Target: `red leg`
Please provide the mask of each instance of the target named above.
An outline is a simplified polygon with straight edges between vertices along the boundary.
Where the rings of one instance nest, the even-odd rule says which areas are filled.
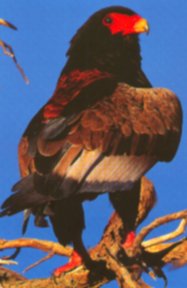
[[[136,235],[134,231],[131,231],[127,233],[124,241],[122,244],[122,247],[125,249],[129,248],[133,243],[135,239]]]
[[[113,193],[109,193],[110,201],[111,201],[114,208],[118,214],[121,219],[122,220],[125,233],[125,235],[121,245],[125,249],[129,248],[133,243],[135,238],[136,221],[138,213],[138,210],[140,198],[140,180],[138,180],[129,191],[120,191]]]
[[[65,273],[74,269],[78,266],[82,264],[83,264],[83,260],[81,256],[74,250],[70,259],[70,262],[64,265],[57,268],[53,273],[54,276],[58,277],[63,273]]]
[[[74,269],[80,265],[82,264],[86,266],[88,268],[90,268],[93,262],[88,253],[82,241],[81,234],[77,234],[79,235],[74,236],[73,242],[74,250],[70,259],[70,262],[56,269],[53,273],[54,276],[58,277],[63,273],[65,273]]]

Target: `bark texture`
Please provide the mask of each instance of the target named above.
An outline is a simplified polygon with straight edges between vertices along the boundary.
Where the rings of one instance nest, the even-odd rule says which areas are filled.
[[[145,288],[150,287],[141,279],[142,273],[149,273],[151,278],[162,277],[167,283],[167,279],[162,270],[162,267],[169,263],[177,267],[181,267],[187,263],[187,240],[184,238],[176,242],[169,243],[165,243],[166,240],[170,240],[184,233],[186,224],[187,214],[187,210],[164,216],[157,219],[147,226],[143,228],[137,236],[132,247],[124,251],[121,247],[121,242],[125,232],[121,220],[115,212],[111,217],[108,224],[105,229],[101,240],[97,245],[90,250],[90,255],[97,263],[96,268],[92,271],[88,270],[82,265],[71,271],[62,275],[58,278],[51,277],[44,279],[37,279],[29,280],[18,274],[1,266],[0,271],[0,287],[7,288],[28,288],[32,287],[43,288],[48,288],[57,287],[66,288],[71,287],[84,288],[88,287],[93,288],[100,287],[104,284],[114,279],[118,282],[119,287],[132,288],[137,288],[141,287]],[[10,248],[30,247],[42,250],[46,252],[46,257],[37,263],[33,264],[31,268],[50,258],[54,255],[59,255],[71,257],[72,251],[72,247],[63,247],[57,243],[35,239],[22,238],[14,240],[0,240],[0,250],[4,250]],[[151,182],[143,176],[141,184],[141,196],[137,216],[137,226],[142,222],[154,205],[156,200],[154,188]],[[150,240],[144,241],[144,238],[154,229],[171,221],[182,219],[178,228],[174,231],[168,234]]]

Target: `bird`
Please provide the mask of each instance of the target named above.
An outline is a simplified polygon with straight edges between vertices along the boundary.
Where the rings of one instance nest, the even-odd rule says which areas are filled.
[[[81,263],[91,269],[93,262],[82,240],[82,233],[85,226],[82,202],[88,200],[93,200],[101,194],[108,193],[111,203],[122,220],[126,232],[121,243],[123,250],[132,244],[135,237],[135,225],[140,194],[140,185],[141,177],[159,161],[170,162],[175,155],[180,141],[182,126],[182,109],[178,97],[171,91],[165,88],[154,88],[143,71],[141,65],[142,60],[139,39],[140,33],[149,33],[149,25],[147,20],[132,10],[122,6],[111,6],[100,10],[93,14],[77,32],[70,43],[70,47],[67,53],[67,61],[60,75],[54,92],[52,96],[33,118],[27,127],[20,141],[18,152],[21,179],[12,188],[14,193],[2,204],[0,216],[12,215],[24,210],[24,219],[23,230],[25,234],[30,215],[34,214],[36,226],[46,227],[50,221],[57,239],[62,245],[73,244],[74,251],[70,262],[54,271],[54,275],[58,276],[72,269]]]

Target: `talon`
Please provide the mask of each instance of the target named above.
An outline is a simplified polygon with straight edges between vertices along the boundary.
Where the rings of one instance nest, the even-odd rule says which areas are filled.
[[[74,269],[80,265],[83,264],[83,260],[81,256],[74,250],[70,259],[70,262],[62,266],[57,268],[53,273],[54,276],[56,277],[60,277],[61,274],[68,272]]]
[[[162,267],[156,266],[158,267],[153,267],[153,270],[157,277],[161,278],[162,280],[163,278],[164,283],[164,287],[167,288],[168,284],[168,280],[165,274],[161,268]]]
[[[122,243],[122,247],[125,249],[129,248],[130,247],[131,247],[134,242],[136,235],[134,231],[130,231],[126,236],[125,241]]]

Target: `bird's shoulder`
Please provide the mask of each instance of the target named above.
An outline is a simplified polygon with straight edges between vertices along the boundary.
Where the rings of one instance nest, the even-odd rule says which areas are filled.
[[[89,106],[89,100],[91,103],[92,99],[91,94],[95,92],[95,89],[98,89],[100,84],[102,83],[103,91],[110,81],[115,81],[113,76],[110,73],[98,70],[99,69],[93,69],[82,71],[78,69],[66,73],[63,73],[60,77],[58,81],[57,85],[52,97],[44,107],[43,110],[43,116],[45,120],[53,119],[58,117],[69,112],[65,110],[71,110],[72,104],[78,101],[75,99],[83,98],[82,101],[87,101]],[[82,94],[86,95],[84,94],[90,95],[87,100]],[[80,108],[77,105],[76,109]]]
[[[110,73],[94,69],[83,71],[77,69],[66,73],[62,73],[58,80],[56,88],[52,96],[49,100],[32,119],[26,128],[20,141],[18,149],[18,154],[21,173],[23,175],[28,174],[29,170],[34,170],[34,165],[38,150],[38,146],[42,147],[45,146],[45,156],[49,156],[52,155],[65,145],[63,140],[51,142],[43,141],[42,135],[48,132],[45,131],[61,130],[65,131],[64,135],[69,131],[69,127],[73,124],[82,111],[91,106],[107,95],[111,95],[117,85],[116,80]],[[32,168],[28,168],[31,164]]]

